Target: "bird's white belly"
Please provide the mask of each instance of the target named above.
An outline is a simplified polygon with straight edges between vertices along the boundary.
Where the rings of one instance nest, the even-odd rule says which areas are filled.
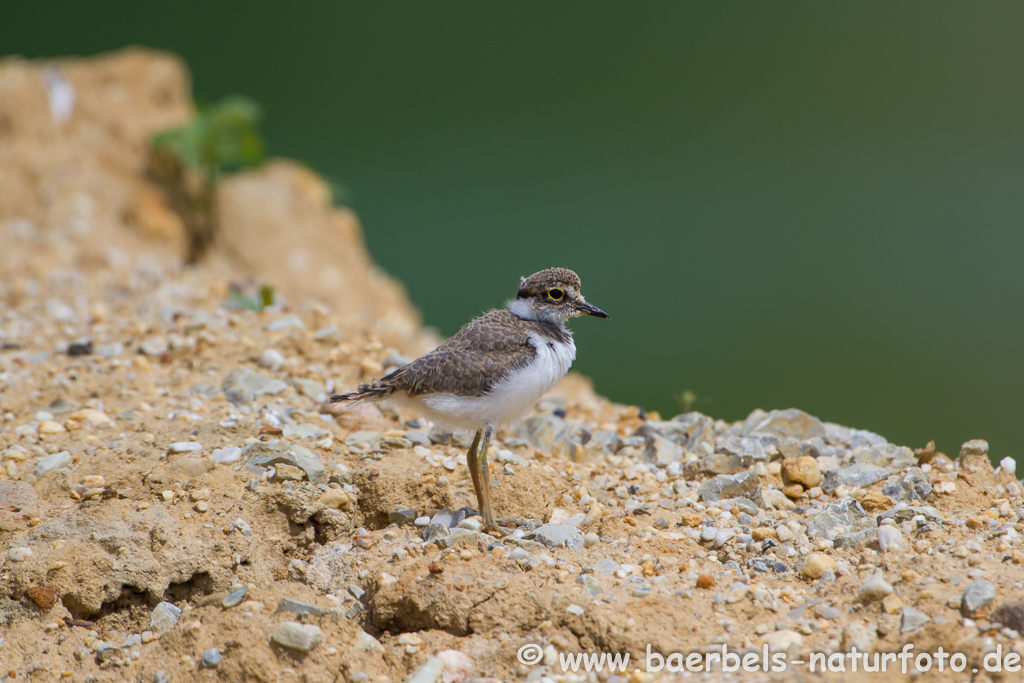
[[[412,398],[398,397],[394,402],[417,411],[425,417],[439,424],[452,428],[479,429],[488,424],[496,426],[510,422],[524,413],[560,379],[565,375],[575,358],[576,348],[571,338],[566,342],[550,341],[532,334],[530,340],[538,352],[532,363],[521,369],[515,371],[496,385],[485,396],[460,396],[453,394],[434,394]]]

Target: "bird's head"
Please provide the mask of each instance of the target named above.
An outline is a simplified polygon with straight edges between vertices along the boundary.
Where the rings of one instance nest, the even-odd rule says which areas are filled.
[[[524,319],[537,320],[560,324],[570,318],[582,315],[589,315],[601,318],[609,318],[608,314],[585,300],[580,291],[582,282],[575,272],[564,268],[550,268],[521,279],[516,299],[510,302],[509,309],[515,314]]]

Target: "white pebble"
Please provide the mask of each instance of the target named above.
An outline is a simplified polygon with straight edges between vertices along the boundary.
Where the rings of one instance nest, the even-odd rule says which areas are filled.
[[[174,442],[169,445],[168,450],[172,453],[197,452],[202,450],[202,445],[197,442]]]
[[[430,516],[422,516],[415,519],[415,525],[419,527],[425,527],[429,526],[430,522]]]
[[[877,532],[879,546],[883,553],[889,552],[889,550],[898,551],[903,550],[904,545],[902,533],[898,527],[887,525],[880,525]]]
[[[242,449],[239,447],[228,447],[230,448],[219,449],[214,449],[212,455],[216,463],[224,465],[234,463],[240,460]]]
[[[32,556],[33,552],[29,547],[14,547],[9,550],[8,555],[8,559],[13,562],[22,562],[27,560]]]
[[[1010,457],[1004,457],[1000,462],[1000,469],[1012,475],[1015,473],[1016,467],[1016,463],[1014,459]]]
[[[285,361],[284,355],[274,349],[267,349],[262,352],[259,362],[262,367],[270,369],[273,371],[279,370]]]

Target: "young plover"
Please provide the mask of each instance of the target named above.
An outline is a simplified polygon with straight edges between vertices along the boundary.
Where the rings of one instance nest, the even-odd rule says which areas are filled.
[[[490,504],[487,450],[494,429],[519,417],[566,374],[577,352],[571,332],[564,326],[567,319],[584,314],[608,319],[608,314],[586,301],[580,292],[581,282],[575,272],[562,268],[550,268],[521,279],[516,298],[508,302],[507,310],[492,311],[474,320],[447,341],[430,352],[382,378],[361,385],[354,392],[330,396],[330,404],[363,401],[382,401],[413,410],[444,427],[476,430],[466,458],[486,531],[497,531]]]

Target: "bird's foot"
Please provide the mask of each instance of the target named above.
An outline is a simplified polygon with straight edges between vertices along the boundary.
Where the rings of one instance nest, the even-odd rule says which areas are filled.
[[[502,538],[512,533],[513,529],[510,529],[500,526],[492,521],[483,523],[482,531],[485,533],[498,536]]]

